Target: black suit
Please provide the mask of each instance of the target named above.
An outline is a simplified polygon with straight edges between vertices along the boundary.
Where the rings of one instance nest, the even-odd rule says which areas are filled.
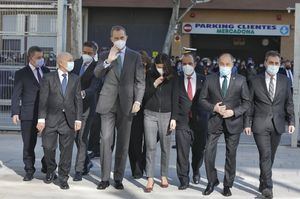
[[[80,131],[76,136],[76,145],[78,149],[75,167],[75,171],[83,173],[86,169],[87,165],[90,161],[87,157],[87,151],[88,137],[92,121],[95,114],[95,102],[96,104],[95,97],[97,87],[100,82],[94,75],[94,70],[96,66],[97,62],[93,61],[85,70],[83,74],[80,76],[81,86],[81,90],[85,92],[85,96],[83,99],[83,114],[82,127]],[[82,58],[81,58],[74,61],[74,68],[71,72],[79,76],[83,62]]]
[[[203,110],[199,103],[199,99],[200,93],[204,83],[205,77],[201,75],[196,75],[196,89],[195,94],[192,101],[189,99],[187,90],[186,90],[184,82],[185,78],[183,75],[178,78],[178,105],[179,103],[178,111],[176,132],[177,166],[177,174],[181,184],[185,185],[189,184],[189,170],[190,166],[189,161],[189,157],[190,147],[192,147],[192,167],[194,175],[200,175],[199,170],[203,162],[203,158],[206,141],[207,133],[207,124],[208,116],[207,112]]]
[[[47,173],[51,173],[55,171],[56,167],[55,157],[55,153],[57,145],[57,138],[59,135],[59,147],[61,152],[58,173],[61,181],[67,181],[71,165],[73,144],[75,136],[74,127],[75,120],[82,121],[82,104],[80,79],[76,74],[69,73],[65,95],[63,95],[61,83],[59,77],[58,71],[55,71],[44,76],[41,86],[39,110],[39,119],[45,118],[45,131],[42,134],[42,140],[47,166]]]
[[[244,128],[244,114],[250,107],[250,96],[249,91],[245,77],[237,74],[231,74],[230,80],[226,95],[224,98],[221,93],[220,78],[218,74],[212,74],[207,77],[200,95],[200,103],[210,114],[208,122],[208,137],[205,155],[205,162],[207,177],[209,183],[215,183],[217,180],[217,171],[215,168],[215,163],[217,144],[219,138],[222,133],[224,133],[226,145],[226,160],[225,167],[224,186],[232,187],[235,175],[236,167],[236,151],[238,146],[240,135]],[[214,107],[218,102],[222,102],[227,108],[233,110],[234,114],[232,117],[225,119],[219,114],[218,114],[213,111]]]
[[[294,125],[295,123],[293,99],[292,96],[287,77],[281,74],[277,74],[276,87],[275,93],[273,101],[270,99],[265,78],[265,74],[260,74],[250,81],[249,85],[252,102],[251,108],[247,114],[247,127],[252,127],[253,134],[259,151],[260,159],[260,183],[265,188],[273,188],[272,177],[272,171],[271,171],[277,148],[280,142],[281,134],[285,132],[285,126],[287,122],[290,125]]]
[[[278,73],[282,74],[286,76],[287,76],[289,81],[288,80],[289,86],[291,89],[292,95],[293,93],[293,81],[291,77],[287,74],[289,70],[291,72],[292,78],[294,76],[293,69],[290,69],[288,70],[284,68],[280,68]]]
[[[12,115],[19,115],[21,122],[21,128],[23,143],[23,161],[25,165],[25,171],[31,173],[35,173],[34,163],[35,165],[35,156],[34,149],[36,145],[37,137],[37,130],[36,128],[38,112],[39,98],[40,85],[33,72],[29,65],[15,72],[15,77],[14,86],[12,98]],[[44,67],[41,67],[43,74],[50,72],[48,68]],[[20,107],[20,100],[23,103]]]

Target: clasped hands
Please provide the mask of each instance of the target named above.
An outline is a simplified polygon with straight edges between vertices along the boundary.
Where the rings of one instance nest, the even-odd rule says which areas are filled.
[[[234,114],[233,110],[229,109],[226,109],[226,105],[222,105],[222,102],[218,102],[214,107],[213,111],[219,114],[225,119],[225,118],[229,118],[233,116],[234,116]]]

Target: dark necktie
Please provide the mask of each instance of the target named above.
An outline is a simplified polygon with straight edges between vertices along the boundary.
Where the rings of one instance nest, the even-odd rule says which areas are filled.
[[[122,71],[123,65],[121,56],[121,52],[119,53],[117,54],[119,54],[117,60],[117,65],[119,76],[120,76]]]
[[[274,78],[275,77],[271,76],[269,86],[269,95],[272,102],[274,98]]]
[[[222,96],[225,97],[227,92],[228,83],[227,80],[227,76],[223,76],[224,79],[222,83]]]
[[[62,90],[64,96],[66,91],[67,85],[67,74],[62,74],[63,78],[62,83]]]
[[[40,68],[38,67],[36,68],[38,80],[39,84],[40,83],[42,78],[40,72]]]
[[[86,65],[84,63],[81,67],[79,76],[80,75],[81,76],[84,74]]]

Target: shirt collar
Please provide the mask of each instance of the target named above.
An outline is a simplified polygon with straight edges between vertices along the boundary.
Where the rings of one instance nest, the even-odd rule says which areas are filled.
[[[265,77],[268,81],[269,79],[270,81],[271,77],[266,71],[265,73]],[[278,74],[274,75],[274,79],[276,82],[277,78],[277,75]]]
[[[185,79],[188,79],[189,76],[191,80],[192,80],[196,78],[196,73],[195,70],[191,76],[184,75]]]
[[[63,74],[67,74],[68,77],[68,73],[63,72],[61,69],[56,70],[58,71],[59,76],[62,76]]]
[[[30,62],[29,65],[29,66],[33,72],[36,68],[35,66],[33,66]]]
[[[126,50],[126,46],[120,51],[118,52],[121,54],[125,54]]]

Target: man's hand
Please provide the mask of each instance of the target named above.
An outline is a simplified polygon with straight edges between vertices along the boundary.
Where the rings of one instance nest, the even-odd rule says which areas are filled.
[[[253,130],[249,127],[247,127],[244,129],[244,133],[247,135],[251,135],[252,131]]]
[[[172,119],[170,122],[170,131],[172,131],[176,129],[176,120]]]
[[[218,102],[214,107],[213,111],[218,113],[223,116],[223,115],[226,110],[226,106],[225,105],[221,106],[222,102]]]
[[[224,120],[225,118],[229,118],[233,116],[234,116],[234,114],[233,110],[227,109],[229,110],[225,110],[222,115],[223,115]]]
[[[19,115],[13,115],[12,120],[15,125],[17,125],[20,120],[19,119]]]
[[[38,133],[42,133],[42,131],[43,131],[45,127],[45,123],[41,122],[38,122],[36,128],[38,129]]]
[[[81,121],[75,121],[74,128],[75,131],[79,131],[81,128]]]
[[[140,109],[140,103],[136,101],[135,101],[133,105],[131,113],[132,112],[133,113],[137,113]]]
[[[156,79],[154,83],[154,87],[156,88],[164,81],[164,77],[162,76],[160,76],[160,77]]]
[[[108,63],[110,63],[117,59],[118,55],[117,53],[120,51],[116,48],[118,47],[113,46],[110,50],[107,60]]]
[[[295,130],[295,126],[291,125],[289,125],[288,128],[288,133],[290,134],[294,133]]]

